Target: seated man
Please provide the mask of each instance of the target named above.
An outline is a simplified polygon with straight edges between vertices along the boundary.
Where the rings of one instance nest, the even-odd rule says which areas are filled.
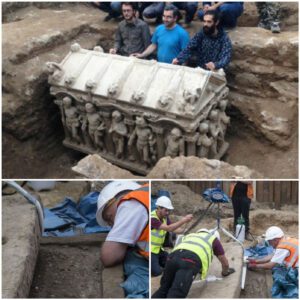
[[[224,68],[230,63],[231,57],[232,47],[231,42],[229,38],[222,28],[218,28],[219,22],[219,16],[217,11],[209,10],[204,14],[204,24],[203,29],[194,36],[189,43],[185,49],[173,60],[172,64],[181,64],[186,63],[191,56],[196,53],[197,57],[197,66],[198,66],[204,69],[214,71],[219,69]]]
[[[143,15],[146,19],[156,19],[157,24],[161,23],[162,19],[163,11],[164,11],[165,3],[163,2],[155,2],[157,3],[152,3],[144,10]],[[186,24],[190,24],[193,19],[198,7],[198,2],[173,2],[171,3],[179,9],[185,11],[185,22]]]
[[[152,298],[186,298],[192,285],[194,279],[199,272],[201,275],[201,279],[205,280],[214,254],[217,257],[221,264],[222,268],[221,276],[227,276],[235,272],[234,268],[230,268],[222,245],[220,241],[220,237],[218,232],[212,232],[206,229],[202,229],[195,233],[189,234],[183,237],[180,243],[175,246],[168,258],[165,269],[160,282],[160,287],[152,296]]]
[[[104,19],[105,23],[106,22],[114,18],[118,18],[121,14],[121,2],[117,2],[113,1],[111,2],[93,2],[93,5],[100,9],[101,10],[108,13],[108,14]]]
[[[137,18],[136,17],[136,7],[135,3],[131,2],[122,2],[122,11],[124,20],[119,23],[117,31],[115,37],[115,46],[109,52],[112,54],[119,54],[124,56],[128,56],[134,53],[142,52],[150,45],[151,41],[151,37],[149,27],[145,22]]]
[[[144,58],[155,52],[157,49],[157,60],[160,62],[171,63],[174,58],[187,46],[189,39],[189,35],[182,27],[177,24],[178,16],[178,9],[173,5],[168,5],[164,7],[163,20],[164,24],[157,27],[153,35],[150,46],[142,53],[136,53],[132,55],[140,58]]]
[[[212,5],[212,2],[203,2],[203,9],[198,12],[198,16],[201,21],[203,21],[204,14],[209,10],[216,10],[219,12],[220,16],[220,26],[222,27],[231,28],[236,27],[238,17],[242,15],[243,11],[243,2],[213,2],[216,3]]]
[[[173,210],[174,208],[169,198],[165,196],[162,196],[157,199],[156,204],[156,210],[152,211],[151,216],[151,276],[158,276],[162,273],[162,269],[165,265],[167,258],[168,253],[162,249],[164,243],[167,232],[183,233],[179,229],[182,225],[187,223],[192,220],[193,215],[187,215],[177,222],[171,223],[169,216],[170,210]]]

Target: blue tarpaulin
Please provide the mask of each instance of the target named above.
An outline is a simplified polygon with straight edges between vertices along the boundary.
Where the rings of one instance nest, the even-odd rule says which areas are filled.
[[[128,251],[125,258],[124,265],[124,274],[126,279],[121,285],[125,292],[126,298],[149,298],[149,262],[145,259],[135,253],[135,251]]]
[[[60,203],[54,207],[50,209],[44,207],[44,215],[45,213],[44,224],[45,230],[42,236],[59,236],[63,237],[76,235],[86,233],[86,234],[91,233],[108,232],[110,229],[110,227],[103,227],[99,226],[96,220],[97,200],[100,192],[92,192],[87,195],[83,197],[79,200],[78,204],[72,199],[67,197]]]
[[[272,291],[271,289],[272,294],[272,298],[287,298],[291,299],[296,298],[298,299],[299,295],[298,288],[299,281],[298,280],[298,268],[292,269],[294,268],[288,268],[281,266],[277,266],[279,267],[274,267],[272,270],[273,282]]]
[[[246,248],[244,252],[244,255],[254,259],[257,259],[262,258],[274,252],[274,248],[270,246],[263,245],[259,245],[259,244],[254,247]]]

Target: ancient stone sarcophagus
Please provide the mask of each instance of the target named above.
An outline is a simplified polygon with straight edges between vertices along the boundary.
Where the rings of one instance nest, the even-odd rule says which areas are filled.
[[[49,62],[47,66],[50,74],[49,79],[51,93],[56,98],[55,103],[59,106],[65,133],[64,145],[73,149],[90,154],[97,153],[109,161],[122,167],[141,174],[146,174],[162,156],[176,157],[180,155],[213,158],[220,159],[228,149],[228,143],[224,140],[229,118],[225,113],[228,91],[224,74],[206,71],[202,69],[178,66],[116,55],[104,54],[98,46],[92,51],[83,49],[77,44],[73,44],[70,52],[60,64]]]

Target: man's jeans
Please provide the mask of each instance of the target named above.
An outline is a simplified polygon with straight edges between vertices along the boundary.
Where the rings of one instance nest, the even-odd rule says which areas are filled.
[[[220,26],[225,27],[231,28],[236,26],[238,17],[243,13],[243,4],[239,2],[232,2],[230,3],[225,3],[220,6],[217,10],[220,14]],[[203,21],[204,12],[205,11],[201,10],[198,12],[198,16],[201,21]]]

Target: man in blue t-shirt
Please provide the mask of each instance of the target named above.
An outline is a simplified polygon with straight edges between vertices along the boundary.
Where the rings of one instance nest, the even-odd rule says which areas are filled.
[[[158,26],[155,31],[152,38],[151,43],[146,50],[142,53],[136,53],[132,55],[139,58],[144,58],[148,56],[157,50],[157,61],[167,63],[172,63],[172,61],[187,45],[189,41],[189,36],[187,32],[180,26],[176,23],[178,18],[179,13],[177,8],[173,5],[168,5],[164,7],[163,20],[163,25]]]

